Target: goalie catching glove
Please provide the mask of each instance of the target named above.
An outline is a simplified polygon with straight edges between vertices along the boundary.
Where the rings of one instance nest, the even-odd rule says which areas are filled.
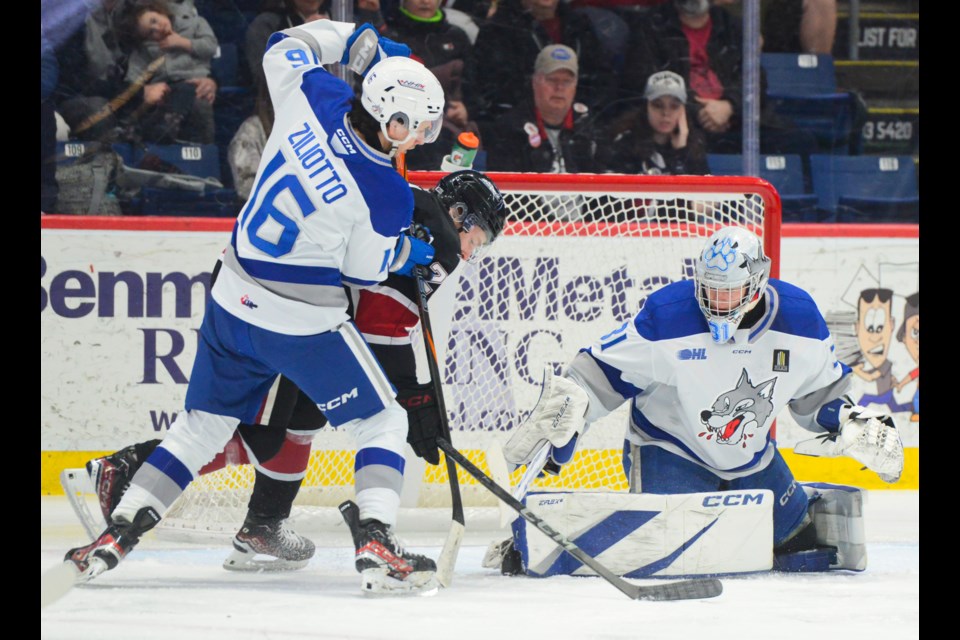
[[[416,455],[431,464],[436,465],[440,462],[437,438],[446,435],[432,382],[405,389],[397,390],[397,402],[406,409],[408,416],[408,433],[407,440]]]
[[[571,380],[553,374],[552,368],[547,367],[544,372],[541,394],[537,404],[530,416],[516,431],[504,447],[504,455],[507,461],[517,466],[529,464],[542,441],[550,442],[551,448],[550,458],[544,468],[544,472],[558,474],[562,465],[567,463],[573,458],[579,438],[585,427],[585,417],[590,401],[585,391]]]
[[[372,24],[366,23],[361,26],[348,38],[345,50],[340,63],[349,68],[363,77],[376,63],[387,57],[400,56],[409,57],[411,53],[409,46],[383,37]]]
[[[892,417],[873,410],[854,405],[844,405],[839,412],[839,429],[837,433],[829,433],[810,440],[798,442],[793,451],[798,454],[825,457],[844,455],[851,457],[878,474],[881,479],[889,483],[894,483],[899,479],[903,469],[904,461],[903,445],[898,431]]]

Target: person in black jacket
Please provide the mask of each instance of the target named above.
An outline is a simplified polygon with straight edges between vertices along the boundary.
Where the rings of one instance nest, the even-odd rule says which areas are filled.
[[[577,99],[595,112],[615,98],[617,79],[612,63],[598,40],[587,16],[574,11],[558,0],[501,0],[493,17],[480,27],[465,74],[464,85],[465,100],[473,118],[482,126],[521,102],[525,96],[537,54],[545,47],[552,44],[562,44],[571,48],[578,56],[579,70]]]
[[[631,31],[631,39],[626,52],[621,95],[627,98],[641,97],[648,78],[657,71],[671,70],[684,78],[691,96],[692,114],[707,134],[707,149],[709,153],[742,153],[743,83],[743,36],[740,20],[723,7],[714,5],[708,0],[672,0],[651,9],[640,17]],[[762,153],[794,153],[806,155],[816,150],[816,140],[807,132],[795,130],[791,123],[777,116],[763,98],[764,81],[761,69],[761,89],[760,140]]]
[[[618,117],[610,127],[607,139],[598,144],[598,160],[604,171],[629,174],[664,175],[705,175],[709,172],[706,157],[706,145],[704,133],[697,124],[688,120],[686,86],[682,77],[672,71],[661,71],[652,75],[647,82],[642,104]]]

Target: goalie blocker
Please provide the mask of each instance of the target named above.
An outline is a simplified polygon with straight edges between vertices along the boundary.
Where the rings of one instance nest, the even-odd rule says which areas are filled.
[[[699,577],[779,571],[821,571],[839,569],[862,571],[866,566],[861,493],[859,488],[821,483],[800,484],[811,499],[810,513],[816,538],[809,548],[773,556],[773,494],[768,490],[746,490],[666,495],[592,492],[530,492],[525,501],[528,508],[618,575],[630,578],[669,577]],[[559,575],[594,575],[589,569],[520,518],[513,523],[513,546],[519,554],[525,574],[536,577]]]

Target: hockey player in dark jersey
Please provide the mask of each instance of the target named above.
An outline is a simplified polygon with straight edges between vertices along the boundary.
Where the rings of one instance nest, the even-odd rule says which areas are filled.
[[[245,520],[233,542],[234,552],[224,561],[224,568],[237,571],[288,570],[305,567],[315,551],[314,543],[285,526],[306,471],[313,437],[328,422],[319,408],[286,377],[280,376],[264,412],[264,425],[241,424],[223,452],[199,471],[201,476],[229,465],[251,463],[255,466],[255,483]],[[353,320],[396,389],[397,401],[407,410],[409,427],[407,439],[414,452],[432,465],[440,462],[436,439],[443,431],[432,382],[418,384],[415,354],[409,333],[420,322],[416,310],[417,284],[414,278],[392,274],[381,284],[351,291]],[[414,223],[429,231],[436,256],[428,267],[432,294],[464,261],[473,261],[501,233],[507,212],[502,197],[494,183],[481,172],[466,170],[445,175],[431,191],[413,187]],[[104,517],[108,519],[132,476],[161,440],[153,440],[128,447],[113,454],[87,462],[87,470],[97,492]]]

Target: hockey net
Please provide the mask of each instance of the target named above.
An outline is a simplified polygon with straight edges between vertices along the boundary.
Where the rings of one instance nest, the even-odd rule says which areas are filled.
[[[558,369],[579,351],[632,317],[652,291],[672,281],[693,277],[693,265],[706,237],[722,224],[747,226],[761,237],[777,275],[780,237],[780,199],[766,181],[741,177],[505,174],[490,173],[504,194],[510,217],[503,234],[478,263],[461,265],[458,286],[444,286],[431,298],[431,314],[453,444],[502,485],[517,483],[524,469],[508,472],[500,448],[537,402],[544,365]],[[251,466],[233,466],[196,479],[161,522],[166,532],[233,534],[243,520],[254,476]],[[341,522],[334,506],[353,496],[354,445],[349,435],[327,427],[316,436],[305,480],[293,511],[301,522]],[[536,481],[534,489],[626,491],[627,481],[622,468],[622,450],[627,418],[626,405],[590,427],[574,459],[559,476]],[[428,466],[409,453],[400,515],[437,513],[447,516],[417,518],[415,527],[449,526],[450,493],[446,465]],[[498,506],[495,498],[461,469],[458,478],[469,521],[490,522],[479,514]],[[430,188],[443,174],[410,173],[411,182]],[[422,352],[422,337],[414,334],[414,346]]]

